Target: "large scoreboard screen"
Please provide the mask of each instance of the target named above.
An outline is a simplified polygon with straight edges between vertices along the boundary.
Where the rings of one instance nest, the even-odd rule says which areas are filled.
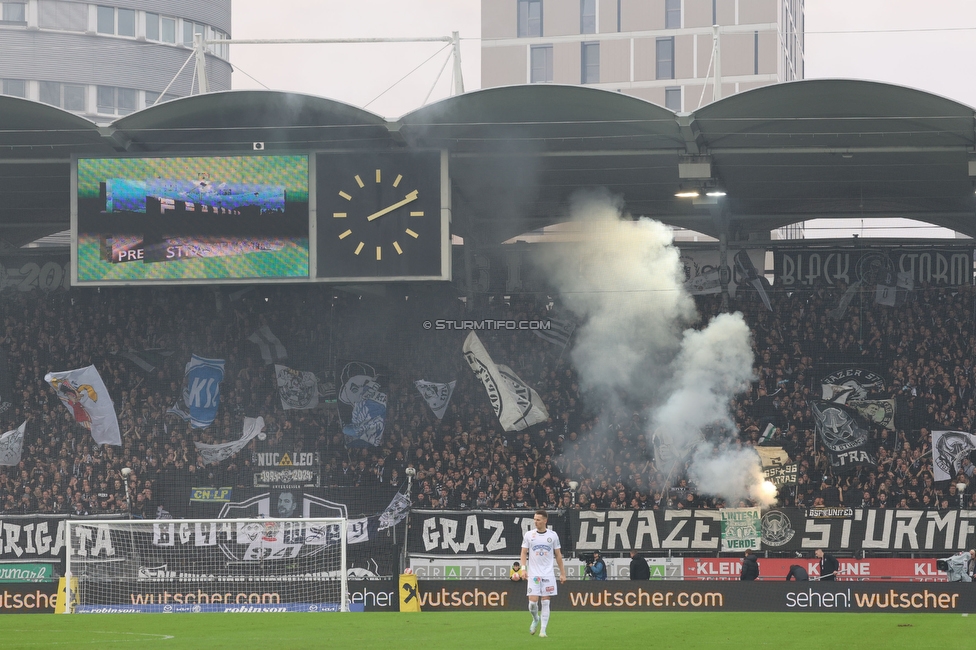
[[[76,244],[72,251],[73,284],[94,286],[150,283],[163,285],[199,281],[309,280],[309,159],[307,155],[252,155],[132,158],[78,158],[73,230]]]

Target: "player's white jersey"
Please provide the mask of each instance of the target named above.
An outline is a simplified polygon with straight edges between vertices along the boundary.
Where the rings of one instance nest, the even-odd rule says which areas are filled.
[[[555,551],[561,547],[558,535],[550,529],[540,533],[534,527],[524,534],[522,548],[528,549],[527,572],[529,577],[542,576],[554,576]]]

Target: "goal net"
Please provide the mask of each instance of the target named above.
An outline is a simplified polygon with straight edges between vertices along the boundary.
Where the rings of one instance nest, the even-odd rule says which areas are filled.
[[[320,519],[120,520],[67,521],[67,544],[68,610],[81,613],[150,612],[215,612],[348,611],[346,575],[347,520],[339,518]]]

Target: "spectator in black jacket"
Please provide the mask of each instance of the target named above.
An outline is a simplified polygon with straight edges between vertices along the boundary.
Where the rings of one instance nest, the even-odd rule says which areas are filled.
[[[786,581],[794,580],[799,581],[809,581],[809,576],[806,570],[802,566],[795,564],[791,565],[788,573],[786,577]]]
[[[750,549],[745,550],[740,575],[740,580],[747,581],[757,580],[760,574],[760,569],[757,557],[753,555]]]
[[[630,580],[650,580],[650,570],[647,561],[641,556],[637,550],[631,550],[630,575]]]
[[[839,570],[839,563],[835,557],[824,552],[823,549],[817,549],[815,555],[819,560],[820,580],[834,581]]]

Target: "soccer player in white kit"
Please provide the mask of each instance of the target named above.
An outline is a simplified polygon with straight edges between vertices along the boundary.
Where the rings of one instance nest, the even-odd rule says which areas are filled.
[[[521,549],[521,561],[523,575],[527,580],[527,591],[532,622],[529,631],[534,635],[538,629],[541,637],[546,637],[546,630],[550,613],[550,598],[556,595],[557,591],[554,570],[554,558],[560,570],[560,583],[566,583],[566,573],[558,535],[547,527],[548,515],[545,510],[537,510],[534,515],[534,528],[525,533]]]

